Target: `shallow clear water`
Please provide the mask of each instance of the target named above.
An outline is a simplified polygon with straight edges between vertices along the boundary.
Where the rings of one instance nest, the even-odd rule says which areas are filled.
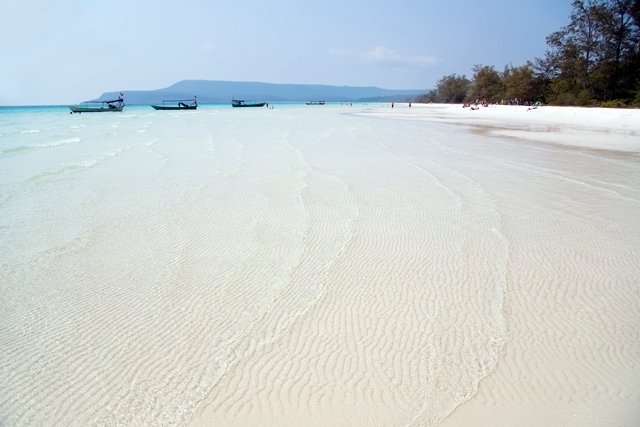
[[[0,109],[0,336],[0,421],[10,425],[48,424],[185,424],[202,408],[209,408],[223,420],[240,413],[248,423],[271,413],[268,423],[280,424],[288,408],[302,408],[329,421],[338,408],[392,423],[434,423],[477,392],[478,382],[492,372],[505,349],[508,325],[504,307],[510,281],[547,280],[530,259],[509,267],[522,241],[538,250],[558,237],[551,220],[577,231],[598,229],[599,246],[593,252],[627,253],[612,264],[593,255],[591,246],[575,237],[569,241],[583,249],[555,254],[573,261],[593,257],[595,274],[610,278],[611,286],[630,283],[636,271],[638,220],[628,220],[638,204],[638,160],[474,135],[469,129],[413,120],[393,120],[366,116],[367,112],[389,109],[386,105],[276,105],[274,109],[237,109],[218,105],[202,106],[196,111],[160,112],[146,106],[128,107],[121,113],[70,115],[65,107]],[[521,221],[540,222],[528,235]]]

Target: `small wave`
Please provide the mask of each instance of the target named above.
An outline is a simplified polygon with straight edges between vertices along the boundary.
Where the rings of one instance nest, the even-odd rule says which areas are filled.
[[[132,147],[128,146],[124,146],[116,149],[115,150],[102,153],[101,158],[113,157],[123,152],[124,151],[128,150]]]
[[[81,138],[77,137],[73,137],[54,141],[49,143],[38,144],[34,145],[27,145],[14,147],[3,150],[0,151],[0,155],[12,154],[22,152],[40,149],[43,148],[47,148],[74,143],[78,143],[81,142]]]
[[[50,177],[54,177],[58,175],[64,174],[66,172],[76,170],[83,166],[79,165],[69,165],[56,170],[46,171],[40,173],[29,178],[27,182],[31,181],[32,182],[38,182],[46,179]]]
[[[33,129],[29,130],[23,130],[19,132],[22,134],[33,134],[40,133],[40,130],[38,129]]]
[[[55,170],[46,171],[31,177],[28,181],[41,181],[48,178],[58,176],[68,172],[76,171],[93,167],[100,164],[110,158],[112,158],[131,148],[130,146],[124,146],[111,151],[104,152],[92,158],[87,159],[74,164],[67,165]]]
[[[67,138],[55,141],[54,142],[35,145],[34,147],[41,148],[53,147],[68,144],[81,142],[81,138],[77,137],[73,137],[71,138]]]
[[[2,155],[16,153],[29,150],[33,148],[33,146],[20,146],[16,147],[10,148],[0,151],[0,155]]]
[[[99,160],[97,159],[90,159],[85,161],[84,161],[79,164],[80,167],[88,168],[93,166],[99,163]]]

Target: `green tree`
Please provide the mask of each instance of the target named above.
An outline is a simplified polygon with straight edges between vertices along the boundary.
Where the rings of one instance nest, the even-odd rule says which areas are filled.
[[[549,49],[543,62],[547,73],[546,77],[551,80],[550,89],[552,100],[559,103],[576,104],[586,104],[592,101],[604,101],[618,98],[631,99],[634,94],[640,71],[640,48],[638,12],[640,0],[574,0],[572,4],[573,9],[568,25],[546,37]]]
[[[503,72],[502,81],[504,90],[503,94],[505,99],[519,99],[523,101],[531,101],[544,100],[544,81],[535,74],[533,63],[527,62],[526,64],[518,67],[509,66],[505,67],[505,71]]]
[[[426,94],[418,98],[418,102],[458,103],[462,102],[467,98],[470,82],[464,75],[460,76],[456,74],[452,74],[443,77],[437,81],[436,89],[432,90]]]
[[[450,103],[461,103],[466,99],[470,84],[469,80],[464,75],[460,76],[453,74],[439,79],[437,86],[437,96],[439,102]]]
[[[597,46],[599,42],[596,24],[598,15],[602,14],[600,7],[589,0],[587,4],[582,0],[574,0],[569,24],[547,37],[547,44],[550,48],[546,60],[552,81],[551,88],[553,99],[563,104],[578,104],[587,103],[593,97],[591,75],[594,68]]]
[[[469,99],[476,99],[480,100],[485,99],[490,102],[499,102],[503,97],[504,88],[501,75],[497,72],[493,66],[489,66],[475,65],[473,69],[474,74],[469,93]]]
[[[475,65],[473,78],[470,83],[465,76],[449,75],[439,80],[437,88],[423,96],[431,102],[456,102],[485,99],[493,103],[505,98],[519,98],[525,100],[540,100],[546,103],[565,105],[586,105],[611,101],[609,105],[629,104],[640,105],[640,0],[573,0],[569,23],[546,38],[548,50],[544,57],[519,67],[507,66],[501,75],[491,66]]]
[[[637,18],[640,1],[636,0],[613,0],[604,8],[599,18],[599,29],[602,35],[601,55],[597,70],[601,77],[599,81],[600,85],[598,95],[604,99],[628,99],[632,97],[639,76],[638,72],[640,68],[640,23]]]
[[[415,102],[424,103],[433,103],[438,102],[437,97],[437,92],[434,88],[425,94],[417,96],[415,100]]]

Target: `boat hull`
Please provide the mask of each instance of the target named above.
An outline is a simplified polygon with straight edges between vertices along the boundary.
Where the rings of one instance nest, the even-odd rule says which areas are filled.
[[[156,105],[152,105],[150,106],[156,110],[196,110],[198,106],[170,106]]]
[[[91,107],[75,105],[70,105],[72,106],[68,106],[72,113],[93,112],[119,112],[123,111],[124,106],[116,107]]]
[[[237,107],[262,107],[266,105],[266,102],[255,103],[241,102],[232,102],[232,107],[236,108]]]

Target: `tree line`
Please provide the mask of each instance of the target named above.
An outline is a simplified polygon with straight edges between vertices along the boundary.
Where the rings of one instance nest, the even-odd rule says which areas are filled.
[[[507,65],[503,71],[496,70],[494,66],[480,65],[473,66],[473,77],[469,80],[465,75],[451,74],[439,79],[434,89],[416,99],[417,102],[457,103],[482,101],[492,103],[506,103],[529,104],[536,102],[558,105],[640,106],[640,0],[573,0],[569,24],[546,37],[547,49],[544,58],[537,58],[520,66]]]

